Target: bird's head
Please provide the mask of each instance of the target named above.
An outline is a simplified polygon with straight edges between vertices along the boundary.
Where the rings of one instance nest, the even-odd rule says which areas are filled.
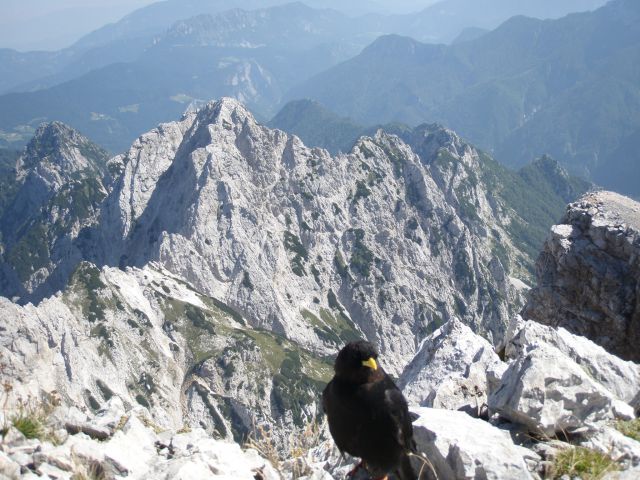
[[[371,343],[364,341],[350,342],[339,352],[334,365],[334,370],[337,378],[353,383],[361,384],[371,382],[383,377],[384,373],[378,365],[377,361],[378,355],[377,351]]]

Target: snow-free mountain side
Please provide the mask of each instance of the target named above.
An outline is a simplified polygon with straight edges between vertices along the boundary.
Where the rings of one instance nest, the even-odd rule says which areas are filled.
[[[82,135],[62,123],[44,124],[21,154],[3,153],[2,178],[2,277],[0,305],[0,378],[5,384],[4,434],[0,449],[0,471],[11,479],[24,474],[68,479],[83,472],[113,478],[320,478],[342,478],[353,464],[340,458],[320,419],[319,393],[332,375],[332,356],[346,341],[366,337],[380,349],[380,364],[397,377],[416,414],[415,431],[419,450],[427,455],[438,478],[542,478],[563,468],[556,459],[573,446],[550,437],[571,434],[572,442],[595,455],[615,455],[611,469],[631,471],[640,464],[640,444],[621,432],[633,423],[639,403],[640,366],[613,356],[587,339],[528,320],[541,293],[528,296],[533,258],[526,204],[545,219],[567,197],[578,197],[588,185],[574,180],[547,156],[519,172],[510,172],[451,131],[435,124],[359,138],[350,153],[331,156],[325,149],[306,147],[298,137],[261,125],[239,101],[223,97],[141,136],[126,153],[111,158]],[[583,216],[567,213],[567,222],[623,223],[636,232],[630,219],[638,204],[629,199],[604,202],[597,210],[587,207],[588,195],[568,209],[583,208]],[[591,283],[605,281],[618,260],[592,252],[604,265],[593,271]],[[482,443],[469,436],[469,432],[482,432]],[[529,297],[524,320],[517,315]]]
[[[491,160],[447,130],[435,126],[414,131],[411,145],[382,131],[361,139],[350,154],[331,157],[325,150],[308,148],[296,137],[261,126],[237,100],[223,99],[141,136],[127,153],[109,160],[86,139],[62,124],[43,126],[16,163],[13,195],[3,213],[2,292],[25,307],[5,300],[3,317],[20,319],[27,326],[35,314],[49,329],[61,359],[55,374],[44,369],[45,380],[35,376],[26,389],[50,385],[68,401],[96,410],[109,390],[128,402],[154,406],[160,423],[174,426],[194,422],[221,436],[241,438],[257,420],[280,425],[298,424],[314,412],[317,391],[330,374],[330,362],[324,359],[350,339],[365,337],[378,344],[389,371],[399,373],[415,352],[421,339],[454,316],[496,342],[503,336],[508,320],[520,306],[530,255],[515,247],[509,227],[518,220],[515,211],[486,184],[481,165]]]
[[[638,158],[640,135],[640,4],[637,0],[233,0],[147,0],[147,5],[57,51],[21,52],[0,47],[0,480],[371,480],[375,478],[417,480],[640,480],[640,196]],[[403,452],[400,472],[374,471],[367,454],[402,429]],[[339,450],[332,434],[346,433],[348,450],[364,455],[365,462]],[[339,423],[349,417],[365,419],[374,435]]]

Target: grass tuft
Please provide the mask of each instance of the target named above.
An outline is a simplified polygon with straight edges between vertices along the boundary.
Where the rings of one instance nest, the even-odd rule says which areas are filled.
[[[606,473],[619,470],[620,468],[619,464],[609,456],[600,452],[584,447],[577,447],[573,448],[569,448],[559,453],[555,458],[550,477],[556,479],[568,474],[570,478],[578,477],[583,480],[599,480],[603,478]]]
[[[19,431],[28,439],[38,439],[43,436],[44,428],[42,421],[39,417],[26,413],[21,413],[13,418],[12,421],[13,426]]]
[[[20,432],[28,439],[38,439],[42,441],[48,441],[56,445],[57,441],[48,422],[51,414],[56,407],[60,405],[60,399],[56,391],[44,395],[39,401],[31,397],[25,399],[18,399],[19,407],[16,414],[10,417],[11,425]]]
[[[640,418],[629,421],[619,421],[615,423],[615,428],[624,435],[633,439],[640,442]]]
[[[253,432],[249,435],[244,447],[255,450],[264,458],[270,461],[273,467],[280,472],[287,471],[289,478],[296,479],[303,477],[311,473],[308,456],[310,450],[318,445],[324,440],[323,433],[326,429],[326,423],[318,422],[316,418],[309,418],[301,428],[295,428],[289,436],[279,441],[273,434],[271,430],[261,426],[254,426]]]

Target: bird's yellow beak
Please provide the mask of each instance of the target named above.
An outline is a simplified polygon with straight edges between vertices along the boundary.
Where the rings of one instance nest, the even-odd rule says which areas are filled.
[[[372,357],[365,361],[362,361],[362,365],[370,368],[375,371],[378,367],[376,360]]]

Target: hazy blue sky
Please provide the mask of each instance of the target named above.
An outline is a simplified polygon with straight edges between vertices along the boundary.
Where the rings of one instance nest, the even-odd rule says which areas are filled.
[[[19,50],[56,50],[70,45],[84,35],[108,23],[114,22],[136,9],[160,0],[0,0],[0,48],[13,48]],[[343,5],[354,7],[356,12],[372,11],[402,13],[421,10],[437,0],[353,0],[332,1],[325,4],[322,0],[312,0],[309,4],[315,7],[329,5],[339,9]],[[527,12],[538,2],[547,4],[555,2],[566,2],[578,8],[582,4],[590,8],[595,4],[602,4],[606,0],[527,0],[476,0],[478,4],[499,9],[515,10],[513,14]],[[235,0],[224,0],[224,5],[230,9],[242,2]],[[523,10],[513,9],[512,1]],[[268,0],[265,4],[275,4],[274,0]],[[285,3],[294,0],[281,0]]]
[[[20,50],[41,49],[53,50],[67,46],[84,34],[94,30],[107,23],[116,21],[128,13],[142,6],[152,3],[158,0],[0,0],[0,48],[15,48]]]
[[[0,0],[0,48],[11,48],[23,51],[32,50],[55,50],[67,47],[84,35],[108,23],[114,22],[136,9],[161,0]],[[371,6],[378,4],[374,11],[403,13],[423,8],[438,0],[365,0]],[[229,9],[234,8],[236,1],[228,0]],[[295,0],[282,0],[283,3]],[[322,3],[315,1],[314,6]]]
[[[3,24],[12,21],[38,17],[49,13],[63,10],[74,9],[78,11],[96,9],[104,11],[104,10],[113,9],[114,13],[119,14],[132,10],[146,4],[152,3],[157,0],[1,0],[0,7],[2,14]]]

